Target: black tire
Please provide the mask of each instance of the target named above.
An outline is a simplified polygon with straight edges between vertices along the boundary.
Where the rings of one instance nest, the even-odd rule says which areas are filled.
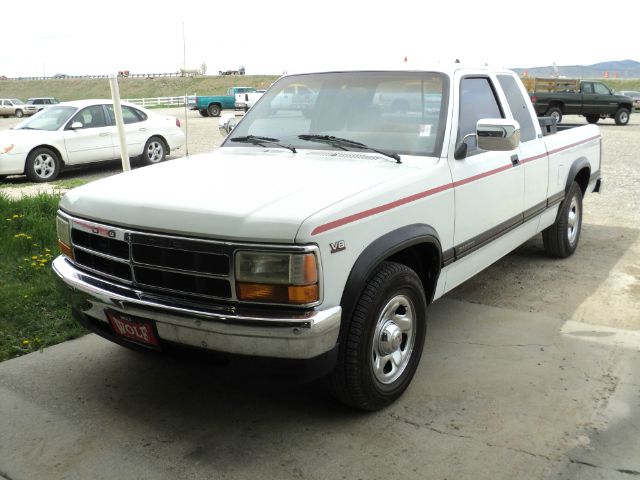
[[[221,106],[218,104],[210,104],[207,109],[209,116],[213,117],[217,117],[220,116],[221,110]]]
[[[562,120],[563,114],[562,110],[558,107],[551,107],[546,111],[546,116],[556,118],[556,124],[560,124]]]
[[[167,147],[166,144],[162,138],[155,136],[149,138],[145,144],[143,152],[141,156],[142,162],[146,165],[152,165],[157,164],[163,162],[166,158]]]
[[[600,116],[598,115],[586,115],[587,122],[591,124],[597,124],[600,119]]]
[[[209,113],[208,113],[207,109],[200,109],[199,112],[201,116],[205,117],[209,117]]]
[[[346,319],[342,330],[337,366],[330,378],[331,389],[335,397],[345,404],[363,410],[376,411],[388,405],[401,396],[413,378],[422,354],[426,329],[426,300],[422,284],[416,273],[405,265],[393,262],[383,262],[374,270],[361,293],[350,319]],[[396,357],[396,362],[391,361],[392,355]],[[405,318],[405,322],[399,322],[399,318]]]
[[[7,175],[0,175],[0,181],[2,181],[6,179],[7,177]]]
[[[619,108],[616,112],[614,116],[614,118],[616,125],[618,125],[622,126],[627,125],[630,119],[630,113],[628,109],[624,108]]]
[[[543,242],[546,253],[554,257],[561,258],[566,258],[573,254],[577,248],[579,241],[581,231],[582,217],[582,191],[578,183],[574,181],[571,186],[560,207],[555,223],[543,231]]]
[[[23,111],[21,109],[17,109],[15,112],[15,116],[19,118],[22,118],[24,115]]]
[[[32,182],[40,183],[54,180],[58,175],[61,169],[61,161],[57,153],[50,149],[45,147],[40,147],[33,150],[29,155],[26,161],[25,168],[25,172],[28,179]]]

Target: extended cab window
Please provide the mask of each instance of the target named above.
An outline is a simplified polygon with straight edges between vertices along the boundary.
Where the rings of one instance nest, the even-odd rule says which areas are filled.
[[[532,117],[522,93],[514,77],[510,75],[498,75],[498,80],[505,94],[507,101],[515,119],[519,122],[521,130],[521,141],[524,142],[532,140],[536,138],[536,132]]]
[[[460,89],[460,104],[457,143],[461,142],[467,134],[475,134],[477,121],[481,119],[492,118],[505,118],[492,86],[490,79],[486,77],[471,77],[462,79]],[[477,149],[477,143],[475,137],[471,137],[467,139],[468,150],[467,157],[482,152]]]
[[[587,94],[593,94],[594,92],[592,83],[585,83],[583,84],[582,85],[582,93]]]

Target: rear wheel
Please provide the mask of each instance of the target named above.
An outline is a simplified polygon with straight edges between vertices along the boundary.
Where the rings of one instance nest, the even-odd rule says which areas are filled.
[[[554,118],[556,120],[556,124],[560,124],[562,120],[563,115],[562,110],[558,107],[551,107],[546,111],[546,116]]]
[[[220,115],[221,109],[220,105],[216,104],[210,104],[207,109],[209,116],[213,117],[217,117]]]
[[[161,138],[157,137],[151,137],[146,143],[143,151],[142,158],[143,162],[147,165],[151,165],[159,163],[165,160],[166,154],[166,146],[164,142]]]
[[[582,215],[582,191],[578,183],[574,181],[571,186],[560,207],[555,223],[543,231],[543,242],[545,250],[549,255],[560,258],[565,258],[573,254],[577,248],[581,231]]]
[[[599,115],[586,115],[587,122],[591,124],[597,124],[600,118]]]
[[[426,329],[426,301],[422,284],[416,273],[405,265],[393,262],[383,262],[371,274],[362,292],[351,317],[343,330],[337,366],[331,377],[331,384],[334,395],[343,403],[360,409],[373,411],[381,409],[400,397],[411,381],[419,363],[423,348]]]
[[[204,117],[208,117],[209,115],[208,111],[206,110],[208,109],[200,109],[199,111],[200,115]]]
[[[622,108],[621,108],[616,111],[614,118],[616,125],[627,125],[629,121],[630,117],[630,113],[628,109]]]
[[[25,167],[25,172],[27,177],[30,181],[40,183],[54,180],[58,175],[61,167],[61,163],[57,154],[49,148],[42,147],[34,149],[28,156]]]

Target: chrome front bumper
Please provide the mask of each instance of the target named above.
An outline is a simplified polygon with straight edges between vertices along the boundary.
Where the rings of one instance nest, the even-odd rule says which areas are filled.
[[[52,262],[52,268],[68,295],[70,303],[74,309],[94,322],[99,322],[106,329],[110,329],[106,314],[109,310],[154,321],[160,340],[195,347],[234,354],[265,357],[296,359],[310,359],[328,352],[336,346],[341,318],[341,307],[337,306],[326,309],[303,312],[290,311],[277,313],[267,310],[259,311],[255,310],[239,311],[232,307],[213,306],[209,309],[165,297],[157,296],[110,282],[79,270],[63,256],[59,256]]]

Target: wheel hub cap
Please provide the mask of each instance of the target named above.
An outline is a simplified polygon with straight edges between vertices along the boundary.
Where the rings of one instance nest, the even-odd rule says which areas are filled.
[[[415,310],[412,303],[408,297],[403,295],[397,295],[389,300],[381,312],[377,321],[371,349],[372,370],[376,380],[383,384],[391,384],[399,378],[409,363],[415,341]]]
[[[400,348],[402,341],[402,332],[398,326],[394,322],[390,322],[382,329],[378,343],[379,352],[385,355],[391,354]]]

